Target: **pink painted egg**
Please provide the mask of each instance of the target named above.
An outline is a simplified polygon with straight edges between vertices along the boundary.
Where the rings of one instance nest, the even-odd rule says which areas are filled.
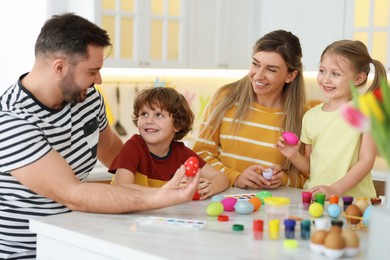
[[[221,202],[224,208],[224,211],[234,211],[234,207],[237,201],[237,199],[233,197],[228,197],[224,199]]]
[[[282,135],[282,136],[285,140],[286,143],[290,145],[296,145],[298,143],[299,139],[297,135],[295,133],[291,132],[284,132]]]

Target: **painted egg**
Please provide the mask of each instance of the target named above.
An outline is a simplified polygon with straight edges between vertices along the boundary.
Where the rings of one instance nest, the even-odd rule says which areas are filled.
[[[370,206],[364,211],[363,216],[363,224],[368,227],[369,223],[370,215],[371,215],[371,211],[373,206]]]
[[[348,206],[345,211],[345,215],[355,217],[362,217],[362,213],[360,209],[357,205],[353,204],[352,204]],[[358,224],[360,221],[360,219],[354,218],[346,217],[347,221],[352,224]]]
[[[207,215],[212,216],[217,216],[221,214],[223,212],[224,208],[222,203],[220,202],[211,202],[207,207],[206,209]]]
[[[341,215],[342,211],[341,213],[341,207],[337,204],[329,204],[327,208],[328,215],[332,218],[337,218]]]
[[[314,203],[310,204],[309,209],[309,213],[312,217],[317,218],[322,216],[323,212],[323,208],[322,204],[321,204],[317,202],[312,202]]]
[[[252,204],[253,204],[254,208],[254,211],[256,211],[260,208],[262,204],[261,199],[255,196],[251,198],[247,201]]]
[[[247,201],[241,200],[242,201],[237,201],[234,207],[236,212],[240,214],[248,214],[254,211],[254,205]]]
[[[200,199],[200,195],[197,190],[196,192],[195,190],[195,192],[193,196],[192,200],[199,200]]]
[[[261,199],[262,205],[264,204],[264,198],[268,197],[272,197],[272,196],[271,192],[265,190],[263,191],[258,192],[255,196]]]
[[[224,208],[224,211],[234,211],[234,207],[237,201],[237,199],[233,197],[228,197],[224,199],[221,202]]]
[[[225,196],[221,195],[214,195],[211,199],[212,202],[219,202],[226,198]]]
[[[199,163],[197,158],[193,156],[191,156],[186,160],[184,164],[186,168],[186,175],[190,177],[191,177],[195,176],[198,171],[199,167]]]
[[[262,172],[263,177],[267,179],[267,180],[271,180],[273,176],[273,170],[270,168],[268,168]]]
[[[284,132],[282,135],[282,136],[285,140],[286,143],[290,145],[296,145],[298,143],[299,139],[297,135],[295,133],[291,132]]]

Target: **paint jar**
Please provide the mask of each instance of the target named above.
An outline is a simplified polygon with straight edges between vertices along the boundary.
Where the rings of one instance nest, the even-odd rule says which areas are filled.
[[[308,210],[309,207],[311,203],[312,199],[312,193],[308,191],[302,191],[302,202],[303,208],[304,210]]]
[[[345,211],[348,206],[352,204],[353,200],[353,197],[351,196],[343,196],[343,210]]]
[[[264,198],[265,206],[266,219],[267,221],[275,219],[279,219],[280,223],[281,222],[288,218],[289,212],[290,203],[290,199],[289,198],[279,197],[266,197],[268,198]]]
[[[321,203],[320,204],[324,207],[325,205],[325,199],[326,195],[323,193],[317,193],[315,196],[315,202]]]
[[[284,220],[285,232],[285,238],[288,239],[294,239],[295,237],[295,229],[296,221],[293,219],[286,219]]]
[[[253,236],[255,240],[259,240],[263,239],[263,228],[264,224],[263,220],[259,219],[255,219],[254,221],[253,219]]]
[[[379,197],[373,197],[370,199],[371,205],[375,206],[373,205],[381,205],[381,198]]]
[[[275,240],[279,238],[280,220],[278,219],[273,219],[268,221],[269,231],[269,237],[270,239]]]
[[[311,239],[310,238],[311,234],[310,233],[311,225],[311,221],[308,219],[304,219],[306,220],[301,221],[301,238],[305,240]]]
[[[339,196],[335,195],[330,195],[329,198],[329,204],[338,204],[339,202]]]

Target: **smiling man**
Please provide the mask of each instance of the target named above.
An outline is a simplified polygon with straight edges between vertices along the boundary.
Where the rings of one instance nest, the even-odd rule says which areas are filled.
[[[29,219],[33,217],[66,213],[72,210],[103,213],[120,213],[165,207],[191,200],[199,181],[199,177],[191,178],[189,185],[184,188],[177,188],[185,175],[185,166],[180,167],[171,181],[164,185],[164,189],[121,187],[97,183],[86,183],[86,179],[98,159],[108,167],[124,144],[108,125],[103,98],[95,88],[93,84],[101,84],[102,80],[99,70],[103,65],[105,48],[111,46],[107,32],[83,18],[72,14],[64,14],[48,20],[42,28],[35,45],[35,62],[31,71],[25,74],[0,97],[0,259],[35,259],[36,235],[29,231]]]

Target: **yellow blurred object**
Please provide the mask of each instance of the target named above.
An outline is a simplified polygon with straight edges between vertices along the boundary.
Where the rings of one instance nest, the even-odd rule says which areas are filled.
[[[100,92],[103,97],[103,98],[105,101],[105,107],[108,121],[109,125],[113,125],[114,121],[114,117],[111,109],[100,86],[96,86],[96,89]]]

